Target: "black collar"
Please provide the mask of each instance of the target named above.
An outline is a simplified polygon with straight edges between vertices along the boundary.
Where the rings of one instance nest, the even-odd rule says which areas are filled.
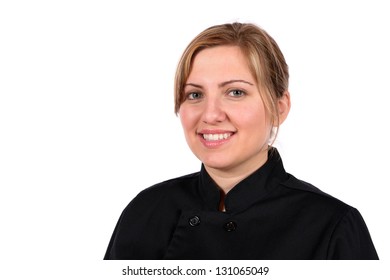
[[[255,203],[265,198],[277,183],[278,183],[282,180],[286,179],[287,173],[285,172],[281,158],[276,148],[271,148],[268,153],[268,159],[266,163],[253,173],[239,183],[226,195],[225,204],[226,213],[235,213],[240,212],[248,208]],[[204,202],[205,209],[212,211],[218,211],[220,196],[220,189],[207,172],[203,164],[202,165],[200,174],[199,187],[200,193]]]

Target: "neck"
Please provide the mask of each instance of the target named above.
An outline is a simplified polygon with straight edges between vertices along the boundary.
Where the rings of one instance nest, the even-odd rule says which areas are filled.
[[[264,150],[260,157],[256,157],[253,162],[248,161],[247,163],[243,163],[237,166],[226,168],[215,168],[205,165],[206,170],[210,176],[219,187],[225,196],[231,190],[241,181],[250,175],[258,169],[265,164],[268,158],[268,150]]]

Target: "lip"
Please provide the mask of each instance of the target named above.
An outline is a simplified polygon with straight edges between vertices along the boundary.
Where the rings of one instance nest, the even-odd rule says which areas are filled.
[[[220,147],[231,141],[232,137],[234,137],[234,136],[236,132],[234,131],[217,129],[219,130],[211,129],[203,129],[196,133],[197,134],[200,140],[200,141],[206,148],[215,149]],[[229,137],[225,139],[211,140],[207,140],[202,136],[205,134],[227,134],[231,135]]]

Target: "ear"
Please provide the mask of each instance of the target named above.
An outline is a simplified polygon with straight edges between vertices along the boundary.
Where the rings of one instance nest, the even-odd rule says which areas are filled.
[[[290,99],[290,95],[288,91],[285,91],[282,97],[278,99],[278,107],[279,119],[279,123],[276,123],[273,125],[277,126],[281,125],[286,119],[289,113],[291,105]],[[277,122],[277,120],[274,121]]]

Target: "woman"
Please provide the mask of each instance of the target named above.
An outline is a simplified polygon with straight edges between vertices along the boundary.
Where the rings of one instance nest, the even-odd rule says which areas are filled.
[[[378,259],[367,228],[359,212],[354,208],[322,192],[313,186],[297,179],[285,171],[277,150],[271,146],[279,127],[287,117],[290,107],[290,96],[288,90],[288,68],[283,56],[275,41],[263,30],[252,24],[233,23],[210,27],[199,34],[189,45],[183,54],[178,66],[175,81],[175,111],[179,115],[189,147],[202,163],[200,172],[163,182],[141,192],[124,210],[117,224],[104,259]]]

